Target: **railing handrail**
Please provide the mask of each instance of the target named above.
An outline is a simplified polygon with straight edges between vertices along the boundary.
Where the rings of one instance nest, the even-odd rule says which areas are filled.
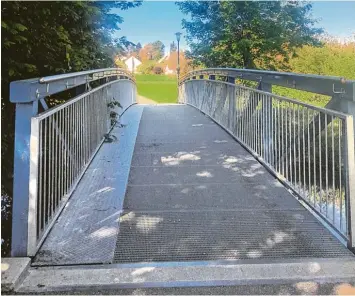
[[[279,99],[283,101],[300,105],[304,107],[306,107],[315,111],[326,113],[326,114],[331,115],[337,116],[343,119],[346,119],[349,115],[349,114],[331,109],[322,107],[320,107],[310,104],[294,99],[283,96],[272,94],[273,97]],[[270,93],[269,92],[253,88],[252,87],[242,86],[243,88],[251,91],[255,91],[261,94],[270,95]],[[198,79],[201,81],[206,81],[225,84],[228,85],[233,86],[234,84],[227,82],[214,80],[202,79]],[[188,80],[190,81],[185,81],[188,82],[192,82],[195,80]],[[241,87],[241,84],[236,86]]]
[[[38,119],[36,120],[41,120],[48,117],[57,112],[81,100],[82,98],[87,96],[99,90],[112,84],[122,82],[129,81],[131,80],[125,79],[119,79],[121,80],[117,80],[106,83],[82,94],[75,97],[67,101],[42,112],[32,117]]]
[[[47,76],[39,78],[39,83],[47,83],[66,79],[85,75],[89,75],[103,72],[111,72],[113,71],[115,75],[122,73],[129,76],[133,79],[133,78],[132,74],[128,71],[124,69],[120,68],[104,68],[100,69],[91,70],[76,72],[70,73]],[[109,73],[111,77],[112,74],[113,73]]]
[[[188,73],[179,80],[179,86],[187,80],[200,75],[218,75],[271,84],[294,89],[302,90],[325,95],[332,96],[339,93],[340,97],[351,101],[355,101],[355,80],[348,80],[343,77],[335,76],[325,76],[310,74],[301,74],[289,72],[281,72],[249,69],[227,68],[209,68],[205,69],[195,70]]]
[[[97,80],[117,76],[123,76],[135,83],[135,79],[131,72],[121,68],[104,68],[102,69],[90,70],[49,76],[24,80],[14,81],[10,83],[10,101],[14,103],[25,103],[37,101],[49,95],[51,95]]]

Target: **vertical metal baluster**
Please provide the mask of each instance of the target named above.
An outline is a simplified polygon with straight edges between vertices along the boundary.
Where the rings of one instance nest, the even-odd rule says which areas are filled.
[[[316,177],[316,143],[315,136],[316,132],[315,125],[315,120],[314,122],[315,115],[313,111],[312,121],[313,125],[313,167],[314,173],[313,177],[314,185],[313,184],[314,188],[313,190],[314,194],[314,200],[313,202],[315,207],[316,203],[317,192],[316,185],[317,184]]]
[[[286,157],[285,153],[286,149],[285,144],[285,137],[286,139],[285,132],[285,128],[284,130],[285,122],[285,109],[283,103],[281,102],[280,112],[281,114],[281,145],[280,158],[281,162],[280,164],[282,167],[282,174],[285,178],[286,175],[285,170],[285,163]]]
[[[262,157],[262,100],[261,95],[262,94],[258,93],[259,101],[258,106],[259,104],[258,115],[258,155]]]
[[[321,112],[319,112],[319,119],[318,123],[319,137],[318,135],[319,141],[319,181],[320,203],[320,214],[322,211],[323,203],[322,186],[322,155],[321,148],[322,150],[321,143],[321,131],[322,133],[321,126]]]
[[[60,186],[61,188],[60,180],[61,182],[60,173],[60,164],[61,158],[60,139],[59,135],[60,133],[60,116],[61,111],[59,110],[57,113],[56,134],[55,132],[56,142],[56,176],[57,174],[56,181],[56,198],[54,206],[54,212],[56,213],[60,197]]]
[[[83,99],[84,107],[83,114],[84,112],[84,131],[85,129],[84,136],[84,159],[85,165],[86,165],[88,161],[87,144],[87,135],[88,137],[87,128],[87,114],[88,116],[87,109],[87,102],[86,98],[88,97],[84,97]]]
[[[57,131],[58,127],[58,112],[53,114],[54,118],[54,125],[55,127],[53,136],[54,142],[54,146],[53,144],[54,150],[54,197],[52,205],[53,216],[55,214],[56,208],[56,204],[58,196],[58,145],[57,137],[58,135]]]
[[[248,125],[248,136],[249,146],[253,151],[253,133],[252,129],[253,125],[252,118],[252,110],[253,98],[255,94],[256,93],[252,92],[250,98],[249,96],[248,107],[248,118],[249,116]]]
[[[257,111],[258,103],[258,93],[255,93],[254,102],[253,112],[254,122],[254,142],[255,149],[254,149],[257,154],[258,152],[258,109]]]
[[[295,109],[296,107],[294,103],[292,108],[293,112],[293,138],[292,136],[293,142],[293,174],[294,174],[293,178],[293,182],[295,189],[297,186],[297,178],[296,161],[297,156],[296,149],[297,151],[296,144],[296,114]]]
[[[50,210],[50,218],[52,218],[53,212],[53,205],[55,197],[55,172],[54,174],[55,168],[55,141],[54,137],[55,131],[54,125],[55,127],[55,113],[51,116],[52,118],[52,122],[51,141],[51,147],[50,145],[51,153],[51,172],[50,177],[52,185],[51,188]]]
[[[256,93],[256,100],[255,113],[256,119],[255,117],[256,123],[256,132],[255,136],[256,144],[256,154],[260,155],[260,119],[259,114],[260,114],[259,110],[260,98],[260,94],[258,93]]]
[[[291,185],[292,183],[293,174],[292,157],[292,105],[293,104],[289,103],[288,114],[288,148],[289,148],[288,152],[289,158],[288,164],[289,170],[288,168],[289,174],[289,181]]]
[[[341,139],[342,137],[342,122],[344,122],[340,119],[338,119],[338,131],[339,135],[338,140],[339,158],[339,185],[340,203],[340,230],[342,233],[343,229],[343,205],[342,186],[342,155],[341,157],[342,151]]]
[[[65,154],[66,148],[65,150],[64,135],[65,132],[64,127],[64,114],[65,110],[64,107],[61,111],[61,121],[60,128],[61,136],[60,140],[61,146],[60,144],[61,150],[60,148],[61,158],[61,192],[60,201],[62,201],[65,193]]]
[[[307,109],[307,132],[308,144],[307,148],[308,160],[308,199],[310,203],[311,201],[311,196],[312,192],[311,187],[311,164],[310,160],[311,148],[310,129],[309,114],[309,109]]]
[[[43,204],[43,214],[42,219],[41,230],[43,230],[46,222],[47,210],[48,197],[47,190],[48,190],[47,177],[48,168],[47,167],[48,147],[47,148],[48,142],[48,130],[49,130],[48,126],[49,118],[45,118],[44,121],[45,126],[44,127],[44,185]]]
[[[91,120],[90,113],[90,95],[86,97],[86,105],[87,123],[87,140],[86,144],[87,156],[87,161],[89,161],[90,156],[91,158],[90,149],[90,124]]]
[[[306,124],[305,120],[305,116],[304,112],[305,108],[303,106],[302,108],[302,130],[303,148],[303,196],[306,197],[306,163],[305,159],[306,157],[305,152],[306,148],[305,131],[305,124]]]
[[[302,183],[301,178],[301,155],[300,138],[300,105],[298,105],[297,112],[297,127],[298,151],[298,184],[297,182],[298,188],[298,193],[301,194],[301,187]]]
[[[67,147],[66,134],[67,136],[65,125],[66,127],[66,108],[63,108],[62,119],[62,135],[63,161],[63,172],[62,176],[63,180],[62,193],[62,201],[66,195],[67,192],[66,187],[67,167]]]
[[[75,131],[74,120],[74,104],[71,104],[70,107],[70,122],[69,120],[71,133],[70,142],[72,154],[71,166],[70,183],[70,190],[72,187],[74,178],[75,162],[76,153],[75,148],[75,143],[74,139],[75,139],[74,135]]]
[[[76,102],[75,105],[76,112],[75,113],[75,117],[76,137],[75,139],[77,155],[76,160],[76,169],[75,180],[76,182],[80,171],[80,102]]]
[[[286,107],[285,110],[285,125],[286,123],[285,130],[285,138],[286,136],[285,143],[286,147],[285,154],[285,162],[286,168],[285,174],[286,172],[286,178],[287,182],[289,182],[288,165],[288,159],[289,159],[288,155],[289,151],[288,142],[288,126],[289,128],[288,119],[288,103],[285,102]]]
[[[79,102],[79,123],[80,121],[79,127],[79,131],[80,135],[79,146],[80,147],[79,152],[79,156],[80,162],[79,166],[80,168],[80,172],[79,172],[80,174],[83,168],[83,132],[84,132],[83,125],[83,103],[81,99]]]
[[[273,138],[272,145],[272,155],[274,168],[276,172],[278,171],[277,168],[278,165],[277,160],[277,156],[278,150],[277,152],[278,146],[277,140],[278,134],[277,136],[278,131],[277,120],[277,111],[278,113],[277,104],[277,99],[273,97],[272,102],[273,126],[272,134]]]
[[[58,162],[58,179],[59,177],[58,186],[58,192],[57,207],[59,206],[62,195],[62,167],[63,169],[62,162],[62,155],[63,151],[61,143],[61,136],[62,132],[61,128],[62,122],[62,110],[59,110],[58,115],[58,130],[57,135],[58,145],[58,155],[59,153]]]
[[[77,180],[80,170],[80,130],[79,126],[80,122],[80,115],[79,102],[76,102],[75,105],[75,125],[76,131],[75,136],[76,134],[75,140],[76,152],[77,150],[76,157],[76,166],[75,181]]]
[[[70,170],[71,156],[71,149],[69,139],[69,112],[70,106],[69,106],[65,108],[66,112],[65,110],[66,117],[65,115],[65,142],[67,147],[66,156],[66,195],[68,195],[69,191]]]
[[[77,116],[76,103],[74,103],[72,104],[73,122],[72,120],[73,126],[73,142],[72,142],[74,153],[73,165],[73,169],[72,184],[74,184],[76,179],[77,169],[77,160],[78,156],[77,143],[77,122],[76,124]]]
[[[265,141],[264,143],[265,137],[265,104],[264,96],[265,95],[261,94],[261,156],[264,160],[265,162]]]
[[[281,172],[281,168],[280,164],[281,164],[280,158],[281,150],[280,152],[281,146],[281,133],[280,135],[281,128],[281,124],[280,107],[280,101],[281,100],[277,99],[277,122],[276,120],[277,128],[277,141],[278,139],[277,147],[277,151],[278,149],[276,156],[277,154],[277,171],[279,174],[283,174]]]
[[[328,133],[328,129],[327,114],[325,114],[325,169],[325,174],[326,180],[325,178],[326,185],[325,183],[326,189],[326,216],[328,219],[328,197],[329,193],[328,188],[328,175],[329,177],[328,168]]]
[[[335,215],[336,201],[336,197],[335,178],[335,152],[334,133],[334,118],[332,114],[331,119],[331,129],[332,147],[332,174],[333,192],[333,223],[335,223]]]
[[[271,119],[270,123],[271,129],[269,134],[270,134],[271,143],[270,144],[270,157],[271,165],[274,169],[276,172],[275,162],[274,164],[275,159],[274,148],[275,138],[275,134],[274,121],[275,117],[274,114],[275,110],[273,107],[274,102],[273,97],[269,95],[270,103],[269,102],[270,110],[270,115]]]
[[[236,131],[236,137],[240,139],[240,110],[239,106],[240,94],[240,89],[239,86],[236,90],[236,117],[237,115],[236,124],[237,122]]]
[[[92,117],[90,116],[91,112],[91,102],[92,94],[88,95],[88,106],[87,110],[88,118],[88,154],[90,158],[91,156],[91,129]]]
[[[244,100],[246,93],[245,95],[245,91],[243,88],[242,93],[242,95],[240,103],[241,117],[241,141],[244,142]]]
[[[40,232],[41,229],[42,215],[43,189],[43,120],[42,120],[40,121],[39,122],[39,167],[38,172],[39,170],[38,183],[39,183],[38,188],[39,186],[38,193],[38,197],[37,213],[38,213],[36,226],[37,224],[37,229],[36,233],[37,235],[37,239],[38,239]]]

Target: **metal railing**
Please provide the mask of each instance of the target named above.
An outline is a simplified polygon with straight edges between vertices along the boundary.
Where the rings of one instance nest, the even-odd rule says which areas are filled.
[[[46,84],[46,94],[50,92],[59,92],[75,87],[82,81],[87,81],[84,85],[83,93],[64,103],[58,105],[39,114],[34,114],[29,118],[30,124],[28,145],[21,147],[22,160],[17,159],[15,152],[15,170],[14,187],[29,183],[28,191],[15,192],[14,197],[14,212],[13,223],[15,227],[13,233],[13,255],[19,255],[34,256],[37,250],[50,230],[100,146],[115,123],[115,116],[123,111],[136,101],[136,89],[134,81],[130,74],[120,69],[103,69],[41,78],[36,80],[37,87],[33,88],[33,80],[21,82],[32,84],[31,90],[38,94],[42,84]],[[33,108],[42,99],[45,107],[45,98],[37,95],[35,100],[28,103]],[[103,79],[101,85],[91,89],[89,81]],[[16,174],[16,166],[20,166],[29,173],[25,176]],[[23,126],[19,126],[16,121],[16,138],[22,132]],[[22,103],[18,103],[16,117],[21,116]],[[18,237],[20,233],[26,233],[26,239]],[[23,155],[28,155],[29,159],[23,159]],[[28,210],[24,218],[24,209]],[[17,88],[19,83],[15,82]]]
[[[221,77],[217,80],[215,74],[197,76],[195,72],[180,81],[179,94],[179,101],[192,105],[205,113],[226,129],[234,136],[265,165],[286,185],[292,189],[309,207],[321,217],[346,240],[352,249],[355,245],[355,163],[353,117],[348,114],[329,109],[316,107],[296,100],[275,95],[269,92],[240,85],[234,83],[234,77],[227,76]],[[259,87],[271,91],[271,86],[259,83]],[[209,70],[203,70],[204,75]]]

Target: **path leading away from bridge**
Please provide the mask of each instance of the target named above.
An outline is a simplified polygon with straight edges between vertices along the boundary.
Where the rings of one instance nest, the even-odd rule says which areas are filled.
[[[226,132],[209,118],[193,107],[184,105],[135,105],[127,111],[127,125],[120,129],[116,128],[112,131],[118,140],[103,145],[85,174],[76,191],[37,255],[34,265],[52,265],[114,263],[167,262],[184,261],[241,260],[251,262],[261,260],[281,260],[311,258],[353,257],[352,253],[347,249],[272,176],[263,166]]]

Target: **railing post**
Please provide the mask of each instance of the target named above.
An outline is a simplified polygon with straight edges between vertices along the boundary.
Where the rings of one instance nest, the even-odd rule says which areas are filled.
[[[38,172],[40,148],[39,146],[40,140],[40,135],[39,120],[35,118],[32,118],[31,123],[30,148],[30,167],[29,178],[30,176],[29,185],[29,199],[28,222],[28,235],[27,252],[27,256],[35,256],[37,249],[37,210],[38,178]]]
[[[269,115],[272,114],[272,100],[269,100],[265,97],[261,99],[262,107],[261,112],[264,114],[262,118],[263,118],[263,131],[264,131],[262,135],[263,141],[263,145],[264,157],[266,161],[270,163],[274,163],[272,159],[269,159],[269,155],[273,158],[273,151],[271,151],[272,147],[272,133],[269,122],[271,119]],[[260,82],[258,86],[258,89],[263,91],[266,92],[272,93],[272,85],[268,83]]]
[[[32,116],[36,115],[38,111],[38,101],[23,103],[17,103],[16,106],[15,129],[15,140],[14,163],[13,201],[12,218],[12,240],[11,255],[16,257],[27,256],[28,245],[29,241],[28,232],[29,215],[30,177],[30,148],[31,120]]]
[[[346,189],[346,195],[348,198],[348,206],[349,208],[347,220],[349,229],[349,233],[350,237],[349,242],[349,248],[355,251],[355,161],[354,138],[354,121],[353,117],[349,115],[345,120],[345,133],[344,137],[345,143],[344,142],[345,160],[345,167]]]

